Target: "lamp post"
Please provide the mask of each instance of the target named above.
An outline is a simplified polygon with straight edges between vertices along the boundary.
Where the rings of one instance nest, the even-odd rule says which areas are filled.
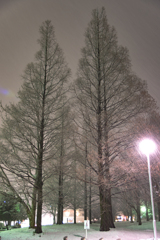
[[[148,168],[149,182],[150,188],[151,202],[152,208],[153,222],[154,238],[154,240],[157,240],[157,236],[156,223],[155,217],[154,204],[153,196],[152,183],[151,175],[150,164],[150,160],[149,155],[155,151],[156,147],[155,143],[151,140],[149,139],[145,139],[142,141],[141,142],[139,146],[141,151],[146,155],[148,163]]]

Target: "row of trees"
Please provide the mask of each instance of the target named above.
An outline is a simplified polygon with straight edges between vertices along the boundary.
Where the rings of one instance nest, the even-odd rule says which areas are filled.
[[[89,216],[91,220],[91,207],[93,203],[97,204],[97,195],[99,198],[101,223],[100,224],[100,231],[107,231],[114,226],[112,207],[112,196],[120,192],[124,192],[126,196],[130,186],[129,182],[134,181],[134,185],[138,181],[135,169],[131,164],[133,157],[139,160],[139,156],[135,154],[135,143],[143,134],[142,125],[146,132],[148,128],[152,134],[151,124],[145,125],[142,121],[137,124],[137,119],[149,118],[149,111],[156,112],[156,105],[153,99],[148,93],[146,83],[132,73],[128,50],[118,44],[116,33],[115,29],[108,24],[104,7],[100,10],[96,9],[92,11],[92,18],[85,33],[85,46],[82,50],[82,56],[79,62],[76,80],[71,83],[71,72],[66,63],[62,52],[55,38],[53,27],[50,21],[45,21],[40,28],[40,38],[38,42],[41,49],[36,54],[34,63],[28,64],[22,77],[23,82],[18,94],[19,103],[1,107],[1,118],[2,122],[0,136],[0,165],[1,193],[12,192],[16,200],[22,204],[26,210],[30,221],[30,227],[35,227],[35,212],[37,217],[36,233],[42,233],[41,221],[43,201],[48,205],[54,216],[58,211],[58,224],[63,223],[63,206],[72,206],[76,215],[76,209],[83,206],[85,219],[87,218],[87,205],[89,205]]]

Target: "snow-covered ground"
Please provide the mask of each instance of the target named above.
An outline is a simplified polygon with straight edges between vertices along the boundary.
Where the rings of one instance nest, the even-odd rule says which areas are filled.
[[[68,240],[80,240],[82,236],[86,235],[83,224],[62,224],[64,225],[44,226],[43,227],[43,233],[41,234],[32,235],[34,230],[26,228],[16,229],[1,231],[0,232],[1,240],[35,240],[39,239],[48,240],[63,240],[63,236],[68,236]],[[98,239],[102,238],[105,240],[140,240],[144,239],[149,240],[153,239],[153,229],[152,222],[145,222],[140,226],[136,224],[138,223],[122,222],[117,222],[116,224],[115,222],[116,228],[111,230],[107,232],[100,232],[99,229],[99,225],[97,224],[92,224],[90,230],[87,230],[87,240],[100,240]],[[160,222],[157,222],[157,234],[158,240],[160,239]]]

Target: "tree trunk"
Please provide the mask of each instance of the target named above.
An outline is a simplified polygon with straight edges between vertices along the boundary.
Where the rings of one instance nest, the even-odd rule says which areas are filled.
[[[37,202],[38,200],[37,209],[37,224],[35,232],[38,233],[42,233],[41,221],[42,213],[42,202],[43,204],[42,197],[42,188],[43,184],[42,179],[42,168],[43,152],[43,139],[44,123],[44,117],[42,116],[44,116],[42,113],[41,131],[40,132],[40,145],[38,161],[37,168],[37,184],[36,182],[37,189],[37,193],[38,197]]]
[[[137,219],[138,225],[142,225],[141,218],[140,208],[140,204],[138,202],[137,207]]]
[[[108,218],[109,223],[109,227],[111,228],[115,228],[113,217],[112,209],[111,198],[111,191],[109,188],[108,192],[107,197],[108,195],[107,199],[108,211],[108,217],[109,219]]]
[[[42,171],[43,153],[43,146],[44,128],[44,115],[45,97],[45,86],[44,88],[43,104],[42,113],[42,117],[40,129],[40,133],[39,150],[39,155],[37,161],[37,182],[36,182],[38,198],[37,201],[38,201],[37,208],[37,224],[35,232],[38,233],[42,233],[41,221],[42,213],[42,205],[43,201],[42,197],[42,188],[43,184],[42,179]],[[46,82],[46,77],[45,80]]]
[[[160,221],[160,201],[157,202],[158,215],[158,221]]]
[[[37,212],[37,226],[35,232],[38,233],[42,233],[41,221],[42,213],[42,184],[43,186],[42,179],[42,171],[39,171],[39,175],[38,179],[39,179],[38,183],[39,181],[38,186],[38,197]],[[42,163],[38,165],[40,165],[41,166],[40,169],[42,169]]]
[[[76,165],[76,159],[74,159],[74,176],[75,174],[74,178],[75,176],[74,185],[74,224],[76,224],[76,215],[77,201],[76,202],[77,198],[77,193],[76,195],[77,191],[77,186],[76,171],[76,167],[77,163]]]
[[[74,224],[76,224],[76,179],[75,177],[74,188]]]
[[[149,221],[148,209],[148,205],[146,201],[145,205],[146,207],[146,221]]]
[[[56,207],[54,207],[54,209],[52,205],[52,210],[53,218],[53,224],[56,224]]]
[[[104,193],[104,187],[102,186],[99,187],[100,195],[100,210],[101,216],[100,227],[100,231],[108,231],[110,230],[109,226],[110,228],[109,224],[107,210],[108,208],[105,194]]]
[[[53,215],[53,225],[54,225],[56,220],[55,215],[54,213]]]
[[[62,172],[60,169],[59,178],[59,192],[58,207],[58,215],[57,224],[63,224],[63,179]]]
[[[132,223],[133,223],[133,219],[132,208],[130,210],[131,222]]]
[[[60,164],[59,181],[59,192],[58,209],[58,215],[57,224],[63,224],[63,200],[64,202],[63,195],[63,165],[64,149],[64,137],[63,133],[64,129],[64,117],[62,112],[62,124],[61,122],[62,128],[61,144],[60,159]]]
[[[160,204],[159,191],[159,184],[156,183],[156,193],[158,201],[157,202],[158,218],[158,221],[160,221]]]
[[[11,226],[11,220],[9,218],[8,222],[8,226]]]
[[[31,211],[29,215],[29,225],[30,227],[28,228],[35,228],[35,219],[36,205],[36,189],[34,186],[33,191],[32,198],[32,202]]]
[[[91,211],[91,189],[92,191],[91,186],[91,167],[90,169],[90,182],[89,195],[89,216],[90,224],[92,224],[92,221],[91,218],[92,220],[91,216],[92,218],[91,214],[92,216]]]
[[[59,194],[58,199],[59,197],[58,202],[58,215],[57,224],[63,224],[63,168],[62,170],[63,166],[63,147],[61,144],[61,153],[60,166],[59,181]]]
[[[84,187],[84,220],[87,220],[87,185],[86,187],[87,184],[85,180]]]
[[[105,73],[105,69],[103,69],[104,75],[104,141],[104,149],[105,167],[105,172],[104,170],[106,181],[110,183],[109,163],[109,154],[108,137],[108,121],[107,110],[106,91],[106,84]],[[112,209],[111,194],[111,189],[107,186],[106,185],[107,190],[106,188],[107,194],[106,193],[107,198],[108,212],[108,217],[109,227],[114,228],[115,228],[114,222],[113,219]]]
[[[74,204],[74,224],[76,224],[76,206]]]
[[[29,228],[33,228],[34,230],[35,226],[35,215],[32,211],[29,215]]]
[[[87,220],[87,174],[86,170],[87,156],[87,142],[86,144],[86,148],[85,163],[85,175],[84,190],[84,220]]]
[[[63,156],[62,158],[62,152],[61,154],[60,166],[59,181],[59,189],[58,204],[58,213],[57,220],[57,224],[63,224],[63,172],[62,167],[63,163],[62,160]]]

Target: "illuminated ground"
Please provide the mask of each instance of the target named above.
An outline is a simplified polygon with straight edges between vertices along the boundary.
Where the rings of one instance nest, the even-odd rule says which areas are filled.
[[[67,235],[68,236],[68,240],[80,240],[82,236],[85,236],[85,231],[83,227],[83,224],[63,224],[65,225],[43,226],[43,234],[39,234],[33,235],[33,230],[26,228],[17,229],[13,229],[8,231],[0,231],[1,240],[35,240],[39,239],[48,240],[63,240],[63,237]],[[153,239],[153,237],[152,222],[143,223],[141,226],[138,226],[137,223],[123,222],[117,222],[116,225],[116,229],[112,229],[108,232],[99,232],[99,225],[97,224],[92,224],[91,229],[86,232],[88,236],[87,240],[99,240],[102,236],[104,240],[132,240],[149,239],[149,240]],[[158,234],[157,235],[160,240],[160,222],[157,222],[157,230]]]

